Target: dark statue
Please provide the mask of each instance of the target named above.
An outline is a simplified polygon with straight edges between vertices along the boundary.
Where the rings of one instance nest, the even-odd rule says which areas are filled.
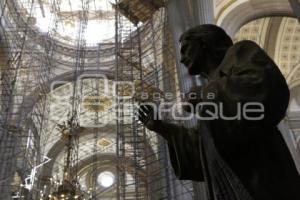
[[[197,128],[193,129],[166,122],[155,118],[156,114],[150,106],[144,105],[140,106],[138,115],[140,120],[147,128],[160,134],[168,143],[171,162],[174,170],[179,179],[198,181],[205,181],[207,186],[209,199],[222,200],[293,200],[300,199],[300,179],[294,163],[283,137],[277,128],[278,123],[284,118],[289,101],[289,91],[286,81],[277,66],[267,54],[255,43],[251,41],[242,41],[234,44],[224,30],[214,25],[200,25],[185,32],[180,38],[181,48],[181,61],[187,68],[190,75],[200,75],[208,80],[205,85],[192,88],[189,93],[203,94],[185,100],[195,105],[202,102],[222,103],[224,116],[235,116],[238,111],[238,105],[245,105],[250,102],[260,103],[264,108],[263,117],[258,119],[263,113],[252,112],[251,119],[245,117],[230,119],[216,118],[212,120],[199,120]],[[214,111],[215,107],[207,105],[201,108],[200,115],[205,116]],[[213,93],[215,98],[207,98],[207,93]],[[258,110],[257,106],[251,105],[252,111]],[[186,107],[185,110],[192,111]]]

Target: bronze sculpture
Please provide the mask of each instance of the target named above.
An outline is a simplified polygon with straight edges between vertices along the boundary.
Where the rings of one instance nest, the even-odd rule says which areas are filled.
[[[189,129],[175,124],[171,124],[155,118],[156,114],[150,106],[141,106],[139,110],[139,118],[146,127],[158,133],[168,141],[171,162],[177,178],[198,181],[206,181],[210,199],[225,200],[246,199],[265,200],[292,200],[300,198],[300,179],[289,151],[281,135],[276,126],[284,117],[289,101],[289,90],[285,80],[279,69],[269,56],[255,43],[251,41],[242,41],[234,44],[224,30],[214,25],[200,25],[185,32],[180,38],[181,46],[181,62],[188,68],[190,76],[200,74],[208,79],[208,83],[203,86],[193,88],[190,92],[197,94],[202,93],[206,94],[210,92],[215,94],[214,98],[210,99],[205,95],[199,95],[195,98],[186,100],[195,106],[202,102],[210,102],[222,107],[224,116],[236,116],[239,111],[237,105],[246,105],[252,102],[258,103],[250,106],[249,110],[258,112],[251,112],[249,118],[244,117],[228,119],[221,116],[212,120],[200,120],[197,129]],[[201,116],[209,115],[216,107],[209,106],[201,106]],[[263,111],[258,109],[258,105],[263,106]]]

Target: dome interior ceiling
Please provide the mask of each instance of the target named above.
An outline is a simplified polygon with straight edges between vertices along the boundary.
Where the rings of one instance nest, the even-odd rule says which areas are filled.
[[[86,14],[88,20],[84,32],[84,36],[88,46],[94,46],[98,43],[113,42],[115,33],[115,12],[112,5],[112,0],[86,0],[87,4],[83,5],[83,0],[62,0],[55,3],[51,0],[35,1],[31,14],[31,4],[31,0],[18,0],[20,8],[24,14],[25,13],[26,17],[30,17],[32,23],[37,29],[43,33],[49,33],[56,39],[65,43],[76,45],[76,40],[79,36],[81,29],[80,29],[84,14]],[[127,21],[128,25],[133,25],[128,21]]]

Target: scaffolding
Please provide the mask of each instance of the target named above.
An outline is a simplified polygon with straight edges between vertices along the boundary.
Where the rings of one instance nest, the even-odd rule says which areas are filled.
[[[38,8],[44,16],[47,12],[42,1],[26,0],[7,0],[0,3],[1,13],[0,22],[1,48],[0,60],[1,78],[0,85],[1,91],[0,98],[0,199],[51,199],[51,195],[59,181],[59,177],[63,168],[62,162],[66,156],[63,149],[64,143],[56,130],[61,119],[66,121],[70,112],[80,127],[75,152],[77,157],[72,165],[76,169],[77,179],[87,199],[115,199],[119,200],[136,199],[193,199],[194,195],[191,181],[178,181],[172,171],[166,142],[157,134],[146,129],[135,116],[136,109],[141,102],[148,101],[159,103],[168,101],[173,103],[180,101],[178,82],[171,36],[169,29],[163,1],[147,1],[137,0],[133,1],[119,0],[113,2],[115,26],[115,35],[112,39],[93,44],[87,44],[85,32],[87,28],[89,18],[98,16],[95,10],[90,9],[88,0],[80,0],[81,9],[69,15],[59,10],[62,0],[49,0],[53,13],[48,32],[43,33],[35,27],[36,17],[33,10]],[[58,39],[57,26],[62,18],[70,20],[75,18],[80,22],[76,38],[69,41]],[[97,181],[97,175],[108,169],[115,174],[115,184],[109,188],[101,188]],[[61,95],[68,93],[67,85],[72,85],[71,107],[57,106],[58,100],[53,97],[56,92]],[[109,89],[117,91],[109,99],[101,97],[105,81],[109,84]],[[100,15],[111,19],[110,11]],[[97,104],[105,102],[109,109]],[[172,94],[172,98],[166,98],[167,93]],[[86,101],[96,103],[86,106]],[[54,82],[61,83],[52,88]],[[107,80],[98,75],[105,75]],[[116,89],[110,86],[115,83]],[[103,121],[106,125],[100,126]],[[143,94],[147,94],[144,99]]]
[[[0,28],[1,36],[1,79],[0,86],[1,90],[0,115],[0,157],[0,170],[0,199],[18,199],[22,198],[26,195],[31,196],[28,191],[32,189],[35,181],[34,177],[37,170],[38,166],[47,161],[46,157],[40,153],[40,135],[43,134],[43,129],[47,124],[48,103],[44,100],[48,92],[47,85],[52,76],[51,69],[52,43],[48,41],[45,37],[32,37],[35,35],[30,26],[30,17],[31,13],[28,13],[29,18],[25,19],[20,17],[19,8],[11,1],[2,1],[0,6],[1,8],[1,24]],[[34,110],[30,110],[36,99],[41,103]],[[32,41],[39,40],[38,44]]]
[[[172,39],[167,27],[166,14],[163,9],[159,10],[157,6],[155,14],[146,20],[137,16],[149,16],[146,9],[138,9],[138,2],[119,1],[116,5],[117,14],[116,25],[117,34],[116,43],[116,79],[119,81],[127,81],[139,83],[135,89],[137,94],[133,99],[125,100],[123,98],[118,99],[117,120],[117,141],[118,167],[118,199],[189,199],[193,198],[191,182],[186,181],[177,181],[172,171],[168,157],[166,143],[157,134],[145,129],[131,113],[125,112],[131,110],[143,101],[148,101],[157,103],[166,101],[175,102],[179,100],[179,90],[176,86],[178,83],[176,74],[173,48],[171,44]],[[134,22],[135,25],[127,26],[124,16]],[[128,182],[128,167],[132,171],[133,179]],[[166,99],[164,95],[168,92],[174,94],[173,98]],[[130,157],[134,157],[134,167],[129,167]],[[127,90],[126,86],[122,85],[118,89],[122,91]],[[141,98],[144,93],[148,94],[145,100]],[[139,22],[146,22],[140,26]],[[154,11],[150,9],[148,12]],[[139,10],[139,14],[135,12]],[[150,145],[158,147],[154,148]]]

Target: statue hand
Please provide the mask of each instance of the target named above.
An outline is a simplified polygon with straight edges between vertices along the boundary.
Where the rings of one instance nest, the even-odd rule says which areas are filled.
[[[141,105],[139,108],[138,113],[138,117],[141,122],[150,130],[155,131],[159,126],[161,122],[161,120],[158,120],[157,112],[156,114],[153,109],[150,105]]]

